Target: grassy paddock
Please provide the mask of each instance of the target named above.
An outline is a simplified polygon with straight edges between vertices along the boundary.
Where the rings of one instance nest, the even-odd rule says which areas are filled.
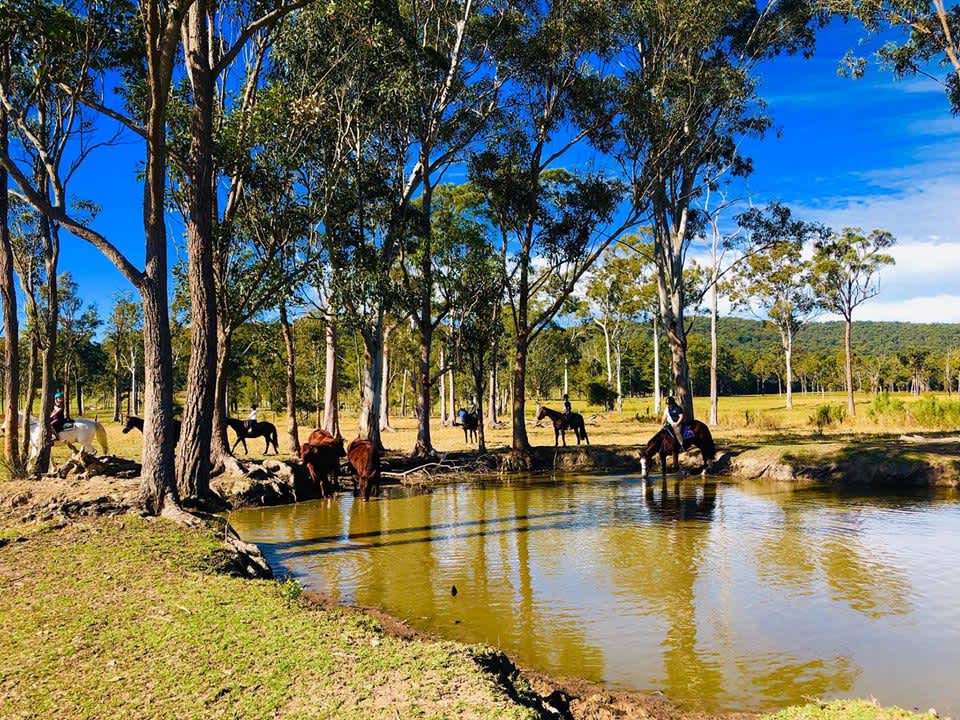
[[[784,396],[766,395],[720,397],[718,425],[712,429],[720,442],[749,443],[774,443],[789,440],[821,440],[820,430],[825,438],[898,433],[953,430],[960,428],[960,396],[948,398],[945,393],[929,393],[919,400],[905,393],[877,398],[865,395],[857,395],[857,413],[855,417],[846,416],[846,394],[795,393],[793,410],[786,410]],[[645,442],[659,425],[654,415],[652,398],[626,398],[622,412],[606,412],[573,398],[574,410],[585,415],[591,444],[631,446]],[[111,413],[90,408],[86,417],[98,417],[107,429],[111,453],[134,459],[140,456],[142,437],[136,429],[123,436],[120,424],[103,419]],[[390,419],[394,431],[383,432],[384,445],[391,450],[408,451],[414,447],[416,439],[416,421],[413,417],[394,417]],[[439,451],[456,451],[468,449],[461,428],[441,425],[435,416],[431,423],[432,440]],[[532,399],[528,404],[528,435],[532,445],[552,445],[553,427],[532,425],[537,405]],[[510,446],[512,434],[508,417],[501,417],[502,427],[486,428],[487,443],[490,448]],[[261,408],[261,418],[277,424],[282,451],[285,446],[285,414]],[[841,421],[819,428],[814,420],[822,406],[844,415]],[[358,425],[356,416],[347,414],[341,418],[342,432],[348,439],[354,436]],[[262,459],[264,443],[262,437],[247,441],[251,459]],[[702,420],[708,414],[708,398],[695,398],[695,410]],[[70,454],[64,445],[55,449],[55,459],[60,462]],[[302,416],[301,435],[312,426],[313,416]],[[562,403],[559,399],[546,399],[543,404],[559,408]],[[576,443],[572,434],[568,434],[568,442]],[[228,436],[233,443],[234,433],[228,430]]]

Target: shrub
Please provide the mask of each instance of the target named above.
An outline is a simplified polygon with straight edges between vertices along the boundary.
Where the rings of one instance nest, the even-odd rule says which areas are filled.
[[[891,419],[897,422],[902,422],[904,416],[905,408],[903,401],[897,398],[893,397],[886,391],[874,397],[867,409],[867,413],[871,419],[878,422],[885,419]]]
[[[815,410],[814,413],[809,419],[810,424],[817,428],[818,433],[822,434],[824,428],[843,422],[846,416],[846,409],[841,406],[835,406],[826,404],[818,406]]]
[[[597,382],[591,382],[588,386],[588,402],[592,405],[598,405],[609,411],[614,410],[614,405],[618,396],[616,392],[604,384]]]
[[[940,400],[933,396],[926,396],[908,406],[907,412],[917,424],[923,427],[942,429],[957,428],[960,424],[960,401]]]

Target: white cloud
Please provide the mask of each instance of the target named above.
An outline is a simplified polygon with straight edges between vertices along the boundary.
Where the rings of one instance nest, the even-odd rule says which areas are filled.
[[[942,294],[938,295],[915,297],[899,300],[884,300],[881,295],[856,309],[854,315],[854,321],[862,320],[883,321],[960,323],[960,295]],[[835,320],[840,318],[824,315],[817,320]]]

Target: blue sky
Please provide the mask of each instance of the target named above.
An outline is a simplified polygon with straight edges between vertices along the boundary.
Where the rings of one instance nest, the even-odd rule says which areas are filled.
[[[800,217],[818,220],[837,228],[850,225],[891,230],[897,237],[896,266],[883,272],[881,295],[859,309],[856,319],[960,322],[960,229],[960,119],[952,117],[941,86],[928,79],[914,79],[898,82],[884,70],[871,65],[865,78],[857,80],[837,76],[838,62],[848,48],[857,48],[859,26],[834,23],[820,34],[816,56],[808,60],[797,57],[781,58],[763,67],[761,90],[779,133],[745,146],[754,159],[755,172],[733,195],[760,204],[776,198],[788,203]],[[143,262],[142,187],[135,177],[142,159],[142,144],[128,135],[125,145],[99,150],[73,180],[72,190],[103,207],[94,225],[141,267]],[[75,276],[83,296],[106,312],[115,293],[132,289],[110,263],[88,244],[65,235],[61,265]],[[183,226],[177,216],[171,216],[168,228],[172,239],[170,265],[176,260]],[[859,50],[869,55],[870,46]]]

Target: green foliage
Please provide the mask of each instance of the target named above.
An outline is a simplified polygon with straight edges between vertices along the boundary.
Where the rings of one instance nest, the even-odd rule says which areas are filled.
[[[955,429],[960,426],[960,401],[941,400],[932,395],[928,395],[915,402],[907,405],[907,414],[919,425],[926,428],[949,429]]]
[[[606,411],[612,411],[618,396],[615,390],[602,383],[593,381],[588,384],[588,402],[592,405],[602,406]]]
[[[902,420],[905,412],[905,405],[903,401],[897,398],[892,396],[887,392],[883,392],[876,396],[869,405],[867,409],[868,416],[873,420],[878,421],[890,419],[897,420]]]
[[[846,417],[846,409],[839,405],[834,405],[824,404],[816,407],[813,414],[809,419],[809,424],[817,428],[817,432],[822,434],[824,428],[842,424]]]

